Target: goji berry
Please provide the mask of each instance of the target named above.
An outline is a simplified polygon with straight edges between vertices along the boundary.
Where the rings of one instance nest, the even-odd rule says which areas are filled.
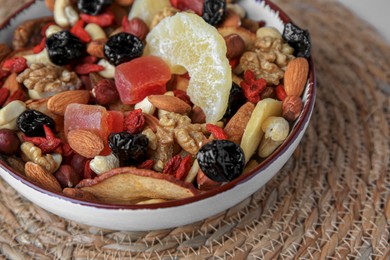
[[[90,161],[92,160],[87,160],[84,167],[83,178],[84,179],[93,179],[97,176],[95,172],[94,173],[90,167]]]
[[[123,32],[129,32],[130,26],[130,24],[127,16],[124,16],[122,19],[121,24]]]
[[[88,33],[84,28],[85,23],[83,20],[79,20],[71,29],[70,32],[79,38],[82,42],[87,43],[91,41],[92,40],[90,35]]]
[[[192,162],[193,162],[191,155],[188,154],[188,155],[183,158],[182,159],[178,168],[175,175],[175,178],[179,180],[183,180],[187,175],[192,166]]]
[[[9,96],[9,94],[10,94],[8,89],[4,88],[1,88],[0,91],[0,108],[3,105]]]
[[[86,23],[94,23],[102,27],[107,27],[113,25],[115,19],[114,14],[111,10],[106,10],[106,11],[100,14],[95,16],[86,14],[80,14],[80,18]]]
[[[10,71],[0,69],[0,80],[2,80],[9,76],[11,73]]]
[[[172,6],[181,11],[191,10],[193,11],[200,16],[202,16],[203,10],[204,0],[170,0]]]
[[[30,142],[31,142],[42,150],[43,153],[50,153],[58,149],[62,142],[62,140],[56,137],[52,131],[48,126],[44,125],[43,126],[45,133],[45,137],[29,137],[25,136],[23,137],[25,141]]]
[[[46,44],[46,37],[43,37],[40,43],[33,47],[33,51],[35,54],[39,53],[45,48]]]
[[[11,72],[19,73],[26,69],[28,67],[27,64],[27,60],[23,57],[13,57],[15,58],[11,58],[4,61],[2,67],[3,70],[7,70]]]
[[[174,90],[173,91],[174,95],[184,101],[191,106],[194,104],[192,103],[190,98],[185,91],[177,89],[176,89]]]
[[[259,28],[264,27],[266,26],[266,22],[267,21],[261,20],[259,21],[258,22]]]
[[[27,95],[23,90],[19,89],[17,90],[11,94],[7,100],[5,104],[5,105],[10,103],[11,102],[15,100],[26,101],[27,99]]]
[[[256,79],[255,80],[255,76],[253,72],[247,69],[244,73],[244,79],[245,80],[241,81],[240,85],[244,93],[244,94],[249,101],[255,104],[261,100],[261,96],[260,95],[262,91],[266,88],[267,84],[267,83],[264,78]]]
[[[176,175],[176,172],[182,160],[181,156],[179,155],[175,155],[167,161],[164,167],[163,172],[165,174],[172,175]]]
[[[137,110],[130,111],[127,115],[124,121],[124,130],[132,134],[135,134],[139,132],[142,128],[145,122],[145,118],[142,112],[142,109],[135,109]]]
[[[224,140],[228,139],[228,137],[226,133],[225,133],[223,129],[216,125],[210,124],[206,124],[206,130],[210,132],[216,139],[220,140]]]
[[[152,169],[152,168],[154,164],[154,160],[150,159],[148,160],[147,160],[140,164],[137,168],[144,169],[150,169],[148,170]]]
[[[281,85],[278,85],[275,89],[276,95],[279,100],[282,101],[287,97],[287,95],[285,91],[284,86],[280,84]]]
[[[98,72],[104,70],[104,67],[97,64],[83,63],[85,64],[80,64],[76,66],[74,70],[77,74],[82,75],[86,75],[93,72]]]
[[[240,59],[238,58],[234,58],[236,59],[230,59],[229,62],[230,67],[231,65],[232,70],[236,68],[239,63]]]

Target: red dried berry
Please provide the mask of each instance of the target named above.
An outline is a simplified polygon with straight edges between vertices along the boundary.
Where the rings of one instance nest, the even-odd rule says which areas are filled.
[[[45,137],[30,137],[24,136],[24,140],[28,142],[31,142],[42,150],[42,153],[50,153],[56,151],[60,146],[62,142],[62,140],[56,137],[52,131],[48,126],[44,125],[43,126],[45,133]]]
[[[27,60],[23,57],[13,57],[15,58],[11,58],[4,61],[2,67],[3,70],[7,70],[11,72],[19,73],[23,71],[28,67],[27,64]]]
[[[95,64],[98,60],[99,59],[95,56],[87,56],[85,57],[80,60],[80,64]]]
[[[9,97],[6,102],[5,105],[6,105],[15,100],[26,101],[27,99],[27,95],[23,90],[19,89],[17,90],[13,93]]]
[[[102,79],[98,81],[98,82],[93,88],[92,92],[94,97],[95,97],[96,102],[101,105],[108,105],[114,102],[119,99],[119,94],[116,88],[114,81],[109,79]]]
[[[137,110],[130,111],[127,115],[124,120],[124,130],[132,134],[135,134],[140,132],[145,122],[145,118],[142,112],[142,109],[135,109]]]
[[[230,67],[231,65],[232,70],[236,68],[240,61],[240,59],[238,58],[234,59],[230,59],[229,62]]]
[[[275,89],[276,95],[279,100],[282,101],[287,97],[287,95],[285,91],[284,86],[280,84],[281,85],[278,85]]]
[[[46,32],[48,28],[52,25],[57,25],[53,22],[49,22],[47,23],[42,27],[41,32],[41,36],[44,37],[46,36]]]
[[[95,172],[94,173],[90,167],[90,161],[92,160],[87,160],[84,167],[83,179],[93,179],[98,175]]]
[[[76,66],[74,70],[77,74],[82,75],[86,75],[93,72],[98,72],[104,70],[104,67],[96,64],[84,63],[85,64],[80,64]]]
[[[175,178],[179,180],[183,180],[188,174],[188,173],[192,166],[193,161],[191,155],[188,154],[188,155],[183,158],[182,159],[178,168],[175,175]]]
[[[179,155],[175,155],[167,161],[164,167],[163,172],[165,174],[172,175],[176,175],[176,172],[182,160],[181,156]]]
[[[227,140],[228,138],[227,134],[225,133],[223,129],[218,126],[211,124],[206,124],[206,130],[210,132],[216,139],[221,140]]]
[[[192,103],[190,98],[185,91],[177,89],[176,89],[174,90],[173,91],[174,95],[182,100],[191,106],[193,106],[193,103]]]
[[[10,71],[0,69],[0,80],[2,80],[8,77],[11,73]]]
[[[43,37],[40,43],[33,47],[33,52],[36,54],[41,52],[46,46],[46,37]]]
[[[4,88],[1,88],[0,91],[0,108],[3,105],[9,96],[10,93],[8,89]]]
[[[80,18],[86,23],[94,23],[102,27],[107,27],[113,25],[115,18],[114,14],[111,10],[107,10],[100,14],[95,16],[82,13],[81,15],[80,13]]]
[[[241,87],[244,93],[244,94],[249,101],[255,104],[261,100],[261,96],[260,95],[262,91],[266,88],[267,84],[267,83],[264,78],[256,79],[254,74],[251,70],[246,70],[244,73],[244,79],[240,84]]]
[[[85,23],[84,20],[80,20],[71,28],[70,32],[79,38],[82,42],[87,43],[92,41],[91,37],[88,33],[84,28]]]
[[[150,159],[148,160],[147,160],[140,164],[137,168],[142,169],[150,169],[148,170],[152,169],[152,168],[154,164],[154,160]]]
[[[203,10],[204,0],[170,0],[172,6],[181,11],[190,10],[194,11],[194,12],[200,16],[202,16]]]

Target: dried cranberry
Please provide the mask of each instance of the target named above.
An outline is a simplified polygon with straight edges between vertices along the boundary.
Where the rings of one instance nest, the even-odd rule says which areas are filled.
[[[244,94],[242,89],[235,83],[233,81],[232,86],[232,87],[230,91],[228,102],[228,106],[224,116],[224,118],[231,118],[246,101],[246,98]]]
[[[311,54],[311,46],[310,35],[308,31],[300,28],[294,24],[292,23],[287,23],[284,28],[283,34],[283,38],[295,49],[294,55],[298,57],[302,57],[309,58]]]

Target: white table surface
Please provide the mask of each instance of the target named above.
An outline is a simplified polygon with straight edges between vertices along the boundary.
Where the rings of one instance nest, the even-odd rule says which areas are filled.
[[[390,42],[390,0],[338,0],[341,2],[362,18],[368,22],[375,27],[382,36],[386,39],[389,44]]]

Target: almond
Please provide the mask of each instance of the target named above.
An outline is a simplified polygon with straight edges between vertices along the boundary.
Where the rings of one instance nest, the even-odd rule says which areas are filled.
[[[25,165],[25,173],[27,177],[28,177],[38,185],[43,188],[53,192],[57,192],[61,193],[62,189],[59,183],[55,177],[49,173],[39,165],[32,162],[27,162]]]
[[[63,191],[64,195],[68,196],[72,198],[89,201],[93,202],[97,202],[98,201],[96,197],[93,194],[83,190],[74,188],[65,188]]]
[[[70,90],[72,91],[67,91],[59,93],[51,97],[48,101],[47,106],[50,111],[55,114],[59,115],[64,116],[66,108],[69,104],[74,103],[82,104],[86,104],[89,102],[90,94],[89,96],[89,91],[85,90]]]
[[[67,136],[68,142],[70,146],[74,151],[83,156],[87,158],[92,158],[100,154],[100,153],[104,148],[104,143],[102,139],[96,134],[92,132],[85,130],[79,129],[75,129],[77,130],[70,130]]]
[[[287,69],[284,76],[284,85],[286,93],[289,96],[301,96],[306,84],[308,75],[309,67],[308,61],[304,58],[303,57],[299,57],[289,62],[288,66],[287,64]]]
[[[161,109],[169,112],[173,112],[181,114],[188,114],[191,110],[191,106],[179,98],[174,96],[164,95],[149,95],[148,98],[149,102],[159,109]]]
[[[283,117],[287,120],[291,122],[295,120],[299,116],[301,112],[303,107],[303,103],[300,97],[298,96],[287,96],[283,101],[282,105]]]
[[[247,103],[243,105],[229,121],[225,127],[224,130],[225,132],[228,136],[230,141],[240,144],[241,143],[241,139],[245,130],[247,124],[255,107],[254,103],[248,102]]]

